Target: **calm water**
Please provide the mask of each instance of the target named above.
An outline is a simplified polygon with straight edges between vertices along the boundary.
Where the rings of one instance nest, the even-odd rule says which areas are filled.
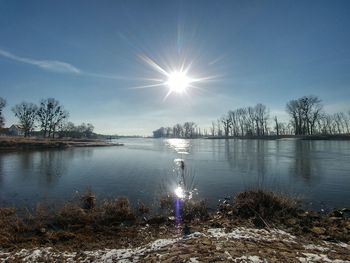
[[[113,147],[79,148],[63,150],[34,151],[22,152],[0,153],[0,201],[2,205],[30,206],[40,201],[59,203],[73,198],[79,192],[90,186],[99,199],[110,196],[124,195],[134,202],[140,198],[151,204],[163,193],[175,190],[179,185],[189,190],[196,189],[192,195],[206,198],[211,206],[215,206],[219,199],[249,188],[261,186],[303,197],[309,206],[316,208],[350,207],[350,141],[314,141],[280,140],[275,141],[259,140],[216,140],[148,139],[127,139],[119,141],[125,143],[125,147]],[[186,166],[184,180],[179,174],[179,170],[174,159],[184,158]]]

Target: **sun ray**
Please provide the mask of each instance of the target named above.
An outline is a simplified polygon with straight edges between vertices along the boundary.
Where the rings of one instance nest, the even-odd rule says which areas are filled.
[[[170,89],[167,94],[164,96],[163,101],[164,102],[169,96],[172,92]]]
[[[139,55],[139,56],[142,60],[153,68],[160,73],[166,76],[170,75],[167,73],[169,72],[167,72],[160,66],[154,61],[150,58],[144,55]]]
[[[128,88],[130,89],[142,89],[155,87],[164,86],[164,84],[162,83],[159,83],[155,84],[144,85],[132,87]]]

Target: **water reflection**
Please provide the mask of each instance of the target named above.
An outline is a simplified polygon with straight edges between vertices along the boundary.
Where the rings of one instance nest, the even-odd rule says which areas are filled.
[[[192,199],[194,192],[198,190],[195,187],[195,180],[194,173],[189,173],[187,168],[183,159],[175,159],[174,162],[176,164],[176,168],[174,170],[175,175],[177,178],[177,182],[176,186],[174,190],[174,194],[180,199]]]
[[[229,165],[235,176],[239,175],[242,177],[242,181],[248,181],[245,175],[249,175],[249,179],[255,175],[256,177],[255,184],[254,186],[262,187],[265,183],[265,179],[270,161],[269,156],[268,148],[265,141],[261,140],[225,140],[224,144],[225,152],[225,158]],[[251,182],[247,183],[245,184],[251,184]]]
[[[170,139],[167,139],[166,142],[168,146],[172,149],[174,149],[177,153],[182,154],[189,154],[190,149],[191,145],[190,140],[188,139],[181,139],[174,138]]]
[[[4,176],[3,165],[3,158],[1,158],[1,153],[0,155],[0,187],[2,186],[4,178],[3,180],[3,178],[5,175]],[[0,202],[1,200],[1,194],[0,196]]]
[[[46,151],[40,153],[37,169],[39,175],[39,179],[40,183],[42,183],[47,186],[53,186],[58,183],[59,178],[64,174],[67,173],[67,165],[69,164],[69,160],[72,160],[72,152],[56,151]]]
[[[349,207],[350,193],[347,188],[350,183],[350,141],[335,142],[331,141],[307,141],[285,140],[278,141],[246,140],[210,140],[168,139],[164,140],[148,139],[125,140],[125,147],[81,148],[62,150],[5,153],[0,153],[0,198],[20,205],[23,199],[34,203],[45,197],[51,200],[63,200],[71,197],[75,190],[82,190],[90,185],[99,197],[125,195],[129,197],[132,202],[139,199],[151,203],[159,199],[159,195],[166,193],[174,193],[181,198],[195,198],[200,189],[199,196],[208,200],[210,206],[215,207],[217,200],[248,188],[261,186],[280,191],[289,191],[294,194],[307,195],[312,199],[345,207]]]
[[[23,152],[19,157],[19,163],[21,167],[22,170],[27,171],[31,171],[29,170],[33,169],[34,162],[33,161],[33,156],[34,156],[33,152]]]
[[[306,182],[311,183],[315,183],[315,180],[318,176],[320,168],[320,163],[316,155],[317,154],[316,145],[317,142],[312,141],[296,140],[294,144],[294,151],[293,149],[294,156],[293,161],[291,164],[290,171],[292,174],[294,176],[303,178]]]

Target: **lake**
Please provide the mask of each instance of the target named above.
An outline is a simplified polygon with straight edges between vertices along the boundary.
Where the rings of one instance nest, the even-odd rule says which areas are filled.
[[[127,196],[134,205],[137,200],[142,200],[149,204],[155,204],[161,194],[182,190],[181,195],[207,199],[211,207],[215,207],[219,200],[244,190],[258,187],[262,187],[304,198],[306,206],[318,209],[350,207],[350,141],[306,141],[290,139],[280,140],[251,140],[197,139],[193,140],[181,139],[121,139],[117,142],[126,143],[121,147],[101,147],[71,148],[63,150],[30,151],[20,152],[0,152],[0,202],[2,206],[32,207],[39,202],[47,202],[51,204],[60,204],[75,197],[89,186],[96,193],[98,200],[109,197]],[[178,164],[179,159],[183,159],[185,164],[184,175]]]

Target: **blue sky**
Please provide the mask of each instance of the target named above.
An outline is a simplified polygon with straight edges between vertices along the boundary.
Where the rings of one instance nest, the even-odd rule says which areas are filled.
[[[0,94],[9,103],[4,112],[7,126],[16,121],[10,109],[22,101],[37,102],[42,98],[53,97],[59,100],[70,113],[70,120],[76,123],[89,122],[94,124],[97,132],[109,134],[129,134],[150,135],[153,130],[159,127],[186,121],[194,121],[204,128],[209,127],[211,122],[229,110],[239,107],[264,103],[270,108],[271,114],[286,119],[285,105],[288,100],[311,94],[318,95],[329,112],[350,110],[350,1],[161,1],[0,1]],[[188,75],[198,77],[213,77],[209,80],[195,83],[201,89],[189,89],[188,95],[172,94],[164,101],[168,90],[166,86],[138,89],[134,87],[154,84],[150,79],[162,77],[142,60],[141,56],[147,56],[164,68],[177,69],[183,62],[192,64]]]

